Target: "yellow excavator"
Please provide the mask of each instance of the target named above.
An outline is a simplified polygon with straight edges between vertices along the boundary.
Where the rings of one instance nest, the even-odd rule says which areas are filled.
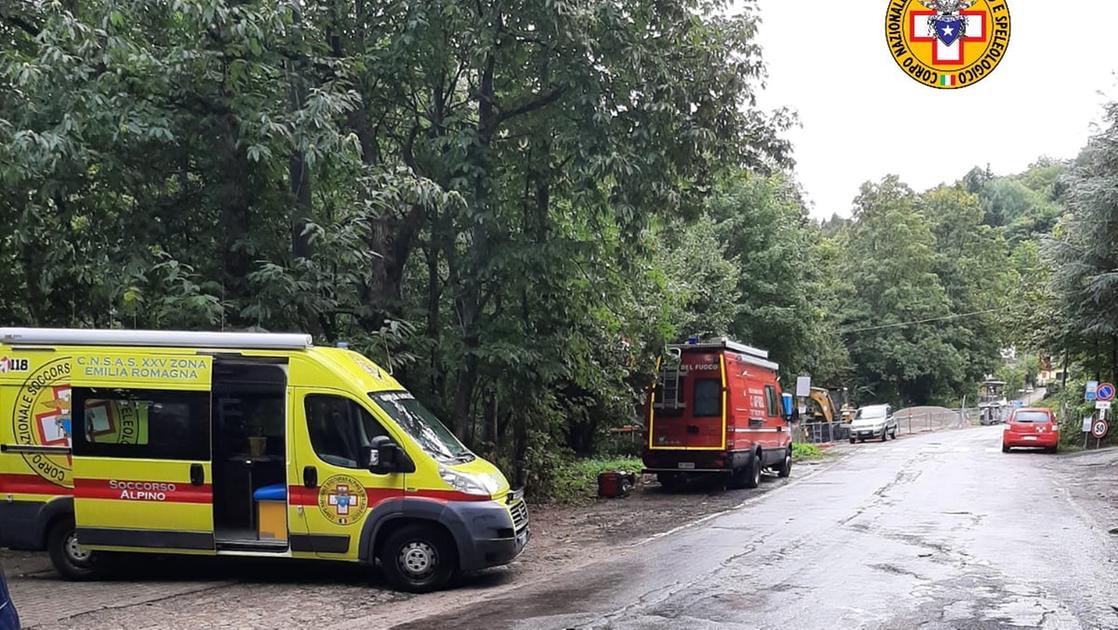
[[[853,419],[856,409],[848,404],[844,404],[840,407],[836,400],[838,392],[832,392],[820,387],[812,387],[807,402],[807,414],[803,420],[805,433],[810,441],[827,441],[843,439],[848,425]]]
[[[818,423],[825,423],[834,422],[836,418],[842,419],[837,409],[836,402],[829,391],[823,388],[815,387],[811,387],[808,404],[807,422]]]

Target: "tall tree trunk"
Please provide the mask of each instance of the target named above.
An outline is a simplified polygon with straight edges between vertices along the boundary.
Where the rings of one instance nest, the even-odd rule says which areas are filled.
[[[1061,387],[1061,391],[1066,391],[1068,378],[1068,374],[1070,355],[1069,348],[1065,347],[1061,380],[1062,380]]]
[[[292,200],[290,214],[290,226],[291,250],[295,259],[310,259],[313,253],[312,245],[307,228],[310,223],[310,219],[312,212],[310,181],[304,153],[299,150],[294,150],[291,155],[289,161],[289,176]]]
[[[477,354],[480,347],[480,337],[477,327],[482,308],[482,269],[488,257],[489,228],[484,217],[490,214],[490,176],[489,149],[497,122],[494,81],[495,59],[490,54],[483,65],[479,81],[476,136],[477,140],[473,154],[474,184],[470,249],[467,256],[468,266],[460,278],[461,287],[457,301],[465,355],[458,373],[456,392],[454,402],[454,416],[459,422],[465,419],[471,411],[473,394],[477,382],[479,365]]]
[[[250,170],[247,157],[242,147],[238,146],[239,134],[239,123],[231,113],[219,118],[218,167],[218,181],[217,194],[221,215],[220,243],[222,260],[222,281],[225,299],[238,300],[247,295],[247,276],[252,266],[246,244],[251,227],[251,213]]]
[[[425,250],[428,280],[427,291],[426,335],[430,343],[430,381],[431,391],[438,400],[442,401],[445,394],[445,375],[441,363],[439,352],[441,333],[441,282],[439,276],[439,248],[436,244],[439,238],[434,226],[432,230],[431,242]],[[437,215],[434,224],[438,223]]]
[[[528,420],[526,416],[526,410],[518,410],[514,415],[514,433],[513,437],[514,449],[515,486],[521,488],[525,486],[527,481],[527,469],[528,429]]]
[[[1100,353],[1101,351],[1100,344],[1097,337],[1094,340],[1094,345],[1093,360],[1095,371],[1095,380],[1100,381],[1102,380],[1102,361]]]
[[[24,277],[25,305],[30,319],[29,324],[33,326],[42,326],[50,323],[43,320],[43,315],[49,310],[45,308],[43,293],[41,289],[41,274],[39,262],[41,258],[38,254],[39,250],[33,241],[28,240],[20,247],[20,255],[21,265]],[[77,325],[74,321],[69,325]]]
[[[307,228],[311,224],[312,209],[310,176],[305,154],[301,147],[295,146],[289,158],[289,182],[291,199],[289,207],[289,224],[292,256],[295,260],[312,258],[313,251]],[[307,62],[301,55],[287,63],[288,77],[288,108],[294,117],[305,105],[308,93]],[[294,20],[299,23],[302,19],[301,10],[296,5]],[[337,53],[341,41],[331,37],[328,32],[327,37],[332,40]]]
[[[1111,382],[1118,380],[1118,334],[1111,334],[1111,364],[1110,368]]]

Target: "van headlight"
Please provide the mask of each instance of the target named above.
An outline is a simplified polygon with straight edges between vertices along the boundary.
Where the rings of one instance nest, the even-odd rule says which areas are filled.
[[[442,480],[458,491],[470,495],[490,497],[499,490],[499,482],[490,475],[467,473],[440,466],[439,473]]]

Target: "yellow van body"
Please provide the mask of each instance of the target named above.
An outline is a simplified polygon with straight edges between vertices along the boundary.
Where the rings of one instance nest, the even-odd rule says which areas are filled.
[[[416,591],[439,587],[457,570],[472,570],[508,563],[520,553],[529,538],[527,507],[495,466],[469,452],[386,371],[359,354],[343,348],[315,347],[306,335],[0,329],[0,546],[32,550],[48,549],[61,573],[80,578],[96,551],[111,551],[318,558],[371,564],[379,559],[398,585]]]

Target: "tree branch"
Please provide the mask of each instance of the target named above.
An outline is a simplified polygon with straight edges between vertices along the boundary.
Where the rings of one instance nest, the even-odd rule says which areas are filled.
[[[501,111],[498,117],[498,122],[504,122],[515,117],[541,109],[554,103],[560,99],[564,94],[566,89],[562,87],[552,89],[552,90],[509,110]]]
[[[41,29],[28,21],[18,16],[4,14],[0,14],[0,18],[5,23],[24,32],[33,38],[38,36],[41,33]]]

